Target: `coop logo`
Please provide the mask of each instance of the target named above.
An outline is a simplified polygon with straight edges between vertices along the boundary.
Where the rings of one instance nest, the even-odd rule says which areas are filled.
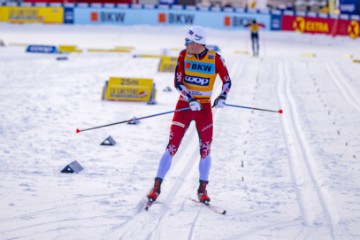
[[[171,13],[167,14],[163,13],[159,13],[158,16],[158,22],[161,23],[175,24],[182,25],[194,24],[195,15],[191,14],[179,14]]]
[[[209,85],[210,79],[208,78],[203,78],[199,77],[191,76],[186,75],[184,79],[185,82],[188,83],[197,85],[202,86],[207,86]]]
[[[341,4],[340,7],[341,12],[344,13],[354,13],[356,10],[356,5],[354,4]]]
[[[347,30],[349,34],[350,37],[355,39],[356,38],[359,36],[360,32],[360,26],[358,22],[354,20],[352,20],[349,24],[347,28]]]
[[[311,32],[324,33],[328,33],[329,31],[329,27],[327,23],[326,22],[316,21],[305,20],[303,17],[297,17],[293,23],[293,29],[297,32]]]
[[[57,48],[55,46],[47,45],[29,45],[26,50],[26,52],[37,53],[55,53],[57,52]]]
[[[250,18],[234,16],[230,17],[231,16],[225,16],[224,19],[224,26],[229,27],[243,27],[247,24],[251,22],[251,20]]]
[[[215,68],[213,64],[199,63],[200,62],[185,61],[185,70],[187,71],[200,73],[211,74],[215,73]]]
[[[110,22],[117,23],[123,23],[125,19],[126,14],[122,12],[99,12],[101,13],[95,12],[91,12],[90,17],[91,21],[94,22],[101,22],[112,23]]]

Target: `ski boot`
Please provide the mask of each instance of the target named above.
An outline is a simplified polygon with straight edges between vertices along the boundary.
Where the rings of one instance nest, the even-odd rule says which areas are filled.
[[[154,186],[147,196],[148,200],[154,202],[152,201],[156,201],[157,197],[159,196],[161,191],[161,187],[162,179],[160,178],[155,178]]]
[[[200,184],[198,190],[198,197],[199,201],[206,204],[210,202],[210,199],[208,195],[207,194],[206,185],[207,187],[208,181],[199,180]]]

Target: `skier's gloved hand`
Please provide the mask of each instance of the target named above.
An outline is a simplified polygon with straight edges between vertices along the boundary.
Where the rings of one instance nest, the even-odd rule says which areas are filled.
[[[212,107],[215,108],[213,107],[218,108],[223,108],[225,105],[226,101],[226,97],[225,97],[221,95],[219,95],[215,100]]]
[[[192,111],[199,111],[203,108],[202,107],[201,103],[200,103],[196,100],[193,98],[192,97],[189,101],[189,105]]]

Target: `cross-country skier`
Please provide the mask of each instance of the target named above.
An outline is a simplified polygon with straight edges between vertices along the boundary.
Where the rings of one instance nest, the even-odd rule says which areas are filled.
[[[258,56],[259,54],[259,29],[260,27],[265,28],[265,25],[261,23],[257,23],[257,22],[254,18],[251,23],[246,24],[245,27],[250,27],[251,37],[252,44],[253,56]]]
[[[210,153],[213,133],[213,123],[211,103],[211,97],[216,77],[218,73],[222,81],[222,90],[218,97],[214,100],[213,107],[219,108],[223,108],[229,91],[231,86],[231,81],[223,58],[216,52],[206,48],[206,34],[203,28],[199,26],[193,26],[188,31],[186,35],[185,42],[186,49],[182,50],[179,55],[175,72],[174,84],[180,95],[175,109],[190,107],[191,110],[182,111],[174,113],[170,130],[170,135],[168,144],[164,153],[160,160],[157,173],[153,187],[147,196],[150,202],[156,201],[161,191],[161,185],[163,180],[171,165],[172,159],[177,151],[190,122],[194,120],[199,137],[200,156],[199,171],[199,180],[200,184],[197,193],[199,201],[205,203],[210,201],[206,188],[208,183],[209,175],[211,164],[211,157]]]

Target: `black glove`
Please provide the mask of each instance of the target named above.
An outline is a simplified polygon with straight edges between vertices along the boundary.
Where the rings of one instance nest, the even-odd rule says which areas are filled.
[[[215,108],[213,107],[218,108],[223,108],[225,106],[226,102],[226,97],[225,97],[221,95],[219,95],[215,100],[212,107]]]

